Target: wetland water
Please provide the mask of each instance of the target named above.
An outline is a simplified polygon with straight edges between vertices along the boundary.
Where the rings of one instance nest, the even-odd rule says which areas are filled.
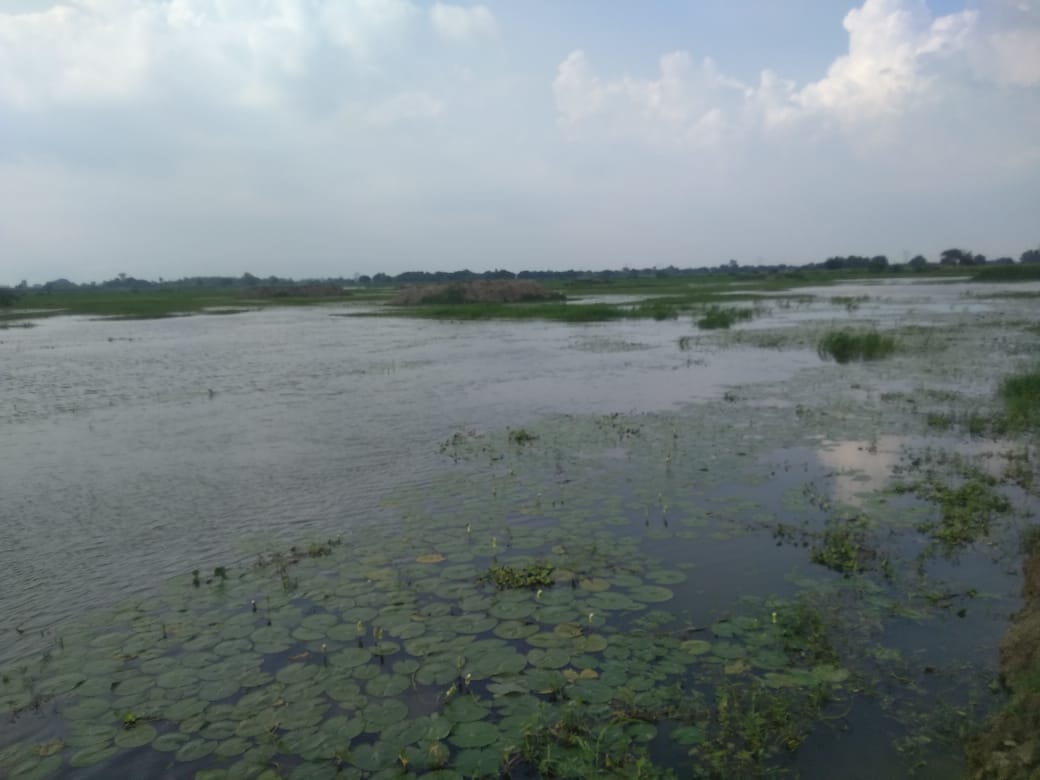
[[[1029,453],[1028,445],[928,426],[927,414],[972,414],[992,407],[995,378],[1036,357],[1034,304],[1027,299],[984,299],[993,287],[819,289],[814,300],[771,302],[758,319],[727,333],[698,333],[690,319],[577,326],[547,323],[451,323],[337,316],[351,309],[318,307],[151,321],[40,320],[39,327],[0,332],[5,368],[0,413],[4,540],[0,547],[0,666],[4,666],[0,771],[28,777],[75,775],[357,777],[440,770],[445,777],[495,775],[507,754],[518,777],[553,750],[579,774],[590,766],[562,724],[568,717],[596,725],[601,750],[629,777],[642,750],[683,775],[757,774],[770,767],[811,777],[919,774],[941,778],[959,770],[959,738],[992,705],[997,643],[1017,600],[1017,534],[1036,494],[1005,479],[996,486],[1009,503],[986,538],[956,550],[935,551],[923,530],[939,512],[926,489],[891,491],[892,482],[1003,473]],[[908,349],[886,362],[843,366],[821,362],[814,349],[819,328],[873,321],[901,333]],[[535,562],[554,566],[554,586],[498,590],[477,578],[493,564],[519,569]],[[855,307],[824,298],[857,297]]]

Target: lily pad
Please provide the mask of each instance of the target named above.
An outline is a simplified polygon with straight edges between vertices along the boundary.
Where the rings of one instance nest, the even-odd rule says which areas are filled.
[[[116,736],[114,741],[117,746],[121,748],[127,749],[140,747],[151,743],[157,736],[156,729],[150,725],[138,723],[137,725],[130,729],[123,730]]]
[[[495,726],[489,723],[480,721],[469,721],[457,724],[448,740],[459,748],[478,748],[490,745],[499,738],[499,731]]]

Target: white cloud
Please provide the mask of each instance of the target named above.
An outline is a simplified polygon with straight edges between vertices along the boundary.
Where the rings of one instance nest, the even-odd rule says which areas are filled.
[[[162,88],[173,87],[192,94],[211,93],[223,102],[265,105],[277,101],[289,82],[306,76],[313,52],[324,42],[349,53],[356,62],[367,64],[384,51],[398,47],[418,9],[408,0],[167,0],[67,0],[39,13],[0,13],[0,102],[24,109],[37,109],[56,104],[86,104],[101,101],[127,101],[147,95],[150,100],[163,99]]]
[[[115,0],[107,4],[97,0],[81,0],[77,2],[56,6],[42,12],[21,14],[0,14],[0,99],[22,108],[35,108],[53,101],[96,101],[117,100],[139,92],[151,66],[150,39],[157,12],[132,0]]]
[[[469,43],[480,40],[496,38],[498,34],[497,24],[490,10],[485,5],[461,6],[437,2],[430,8],[430,19],[434,29],[443,39],[458,43]]]
[[[434,118],[441,114],[444,106],[442,102],[427,93],[419,92],[407,92],[396,95],[377,104],[365,113],[365,120],[368,124],[378,127],[385,127],[401,123]]]
[[[848,34],[848,51],[834,60],[820,79],[800,85],[764,68],[757,85],[749,86],[723,74],[709,57],[696,64],[688,52],[672,52],[659,59],[659,75],[645,80],[625,75],[612,79],[602,78],[591,66],[583,50],[572,51],[559,65],[552,86],[558,122],[569,137],[629,137],[653,144],[670,143],[682,146],[711,146],[738,141],[760,134],[796,130],[813,134],[838,130],[855,144],[875,145],[889,142],[909,116],[924,115],[942,105],[981,97],[995,85],[1029,87],[1040,85],[1040,23],[1030,5],[1017,7],[1015,16],[970,10],[933,17],[922,0],[867,0],[847,14],[843,22]]]
[[[1040,27],[1035,28],[1012,30],[994,33],[989,36],[987,40],[990,50],[989,64],[991,73],[995,80],[1006,84],[1025,87],[1034,87],[1040,85]]]
[[[632,135],[652,141],[676,140],[698,146],[709,145],[719,140],[726,131],[728,121],[725,112],[735,98],[742,99],[749,90],[737,81],[722,75],[709,57],[696,66],[686,52],[675,52],[662,56],[659,61],[659,78],[639,79],[626,76],[615,81],[603,82],[592,70],[584,53],[579,50],[571,53],[558,67],[553,89],[560,124],[576,137],[586,128],[611,135]]]
[[[929,20],[923,3],[901,0],[866,0],[861,8],[850,10],[843,23],[849,35],[849,51],[831,65],[825,78],[805,86],[793,99],[805,111],[823,113],[845,123],[874,120],[885,115],[901,112],[909,101],[919,98],[931,89],[934,79],[930,69],[931,59],[962,54],[977,22],[977,12],[966,11]]]
[[[367,60],[380,48],[394,43],[417,13],[417,6],[408,0],[326,0],[320,7],[319,15],[321,24],[326,33],[332,40],[348,49],[359,59]]]

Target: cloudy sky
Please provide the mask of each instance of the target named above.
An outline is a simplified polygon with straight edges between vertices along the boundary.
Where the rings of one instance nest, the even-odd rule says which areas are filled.
[[[1040,0],[657,0],[485,0],[484,4],[377,0],[4,0],[0,14],[0,283],[107,279],[121,272],[146,279],[200,274],[320,276],[426,269],[602,268],[808,262],[836,254],[887,254],[893,261],[958,245],[994,257],[1040,246]]]

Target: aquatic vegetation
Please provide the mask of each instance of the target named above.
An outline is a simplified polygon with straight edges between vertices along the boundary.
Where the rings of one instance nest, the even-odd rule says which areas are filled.
[[[754,315],[754,310],[750,308],[728,307],[713,305],[708,307],[704,314],[695,322],[700,329],[727,329],[738,322],[752,319]]]
[[[480,576],[480,581],[494,584],[499,590],[548,587],[555,584],[554,569],[551,565],[542,563],[535,563],[520,567],[504,566],[495,562]]]
[[[875,562],[878,557],[876,551],[867,544],[867,531],[870,523],[863,515],[844,518],[838,517],[829,519],[811,550],[811,559],[815,562],[847,576],[858,572]]]
[[[875,330],[860,332],[846,329],[827,332],[817,344],[817,351],[822,359],[832,358],[839,363],[847,363],[854,360],[869,361],[876,360],[889,356],[897,349],[895,337],[884,335]]]
[[[509,440],[517,444],[522,445],[530,443],[537,440],[538,436],[521,427],[517,429],[510,429],[508,434]]]
[[[992,523],[996,516],[1010,512],[1011,505],[1007,498],[996,490],[997,479],[971,467],[964,469],[959,484],[949,484],[935,475],[910,484],[898,484],[893,488],[898,492],[911,492],[937,505],[941,515],[936,519],[928,519],[918,524],[916,529],[926,534],[949,552],[965,546],[990,533]]]
[[[1007,377],[1000,384],[999,393],[1004,404],[1007,427],[1013,430],[1019,430],[1040,427],[1040,369],[1018,373]]]

